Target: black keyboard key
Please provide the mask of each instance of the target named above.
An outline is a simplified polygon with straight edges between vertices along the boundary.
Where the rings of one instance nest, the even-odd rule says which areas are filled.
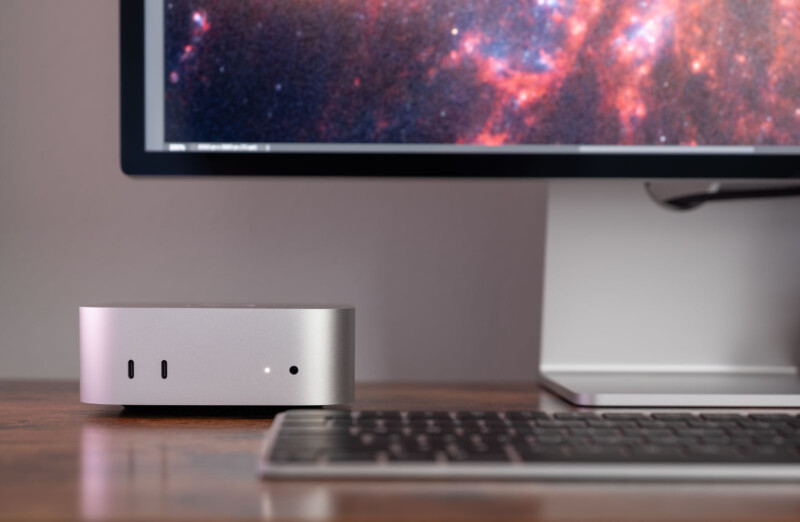
[[[389,420],[400,421],[402,417],[401,412],[397,411],[361,411],[358,415],[359,420]]]
[[[750,414],[749,418],[756,421],[769,422],[775,422],[792,421],[793,419],[790,415],[786,414]]]
[[[629,428],[621,431],[625,435],[633,436],[656,437],[660,437],[671,436],[675,435],[674,430],[664,429],[646,429],[642,428],[634,429]]]
[[[546,420],[551,418],[550,415],[544,412],[520,411],[512,411],[504,413],[505,418],[512,421],[526,421],[542,419]]]
[[[587,426],[592,428],[607,429],[634,428],[638,425],[633,421],[621,421],[599,420],[587,420],[586,422]]]
[[[702,437],[701,440],[702,444],[706,445],[727,446],[733,443],[731,438],[727,437]]]
[[[622,434],[622,430],[617,429],[605,428],[589,428],[588,430],[589,434],[593,437],[601,437],[618,436]]]
[[[566,439],[562,436],[539,436],[535,438],[535,440],[537,445],[548,446],[559,445],[563,444]]]
[[[749,419],[745,419],[738,422],[739,426],[746,429],[772,429],[773,425],[767,422],[759,421]]]
[[[570,420],[566,421],[556,420],[540,420],[536,422],[536,426],[544,428],[554,428],[559,429],[578,428],[582,428],[587,427],[586,421],[582,420]]]
[[[755,446],[753,447],[739,448],[746,458],[751,461],[774,462],[800,462],[800,458],[796,450],[787,447],[773,446]]]
[[[737,430],[741,427],[738,421],[714,421],[714,424],[718,427],[725,430]]]
[[[686,437],[719,437],[727,435],[723,430],[717,429],[688,428],[687,428],[674,430],[676,435]]]
[[[476,421],[493,422],[501,422],[503,421],[498,412],[474,411],[469,412],[456,412],[456,418],[462,422]]]
[[[419,412],[407,412],[406,417],[409,421],[426,420],[431,420],[439,422],[444,421],[448,421],[452,422],[452,417],[450,412],[442,411],[421,411]]]
[[[566,438],[562,446],[569,447],[581,447],[588,446],[593,444],[592,439],[588,437],[570,437]]]
[[[535,428],[531,430],[531,434],[535,436],[563,436],[569,433],[567,429],[540,428]]]
[[[657,420],[666,421],[686,421],[693,420],[696,418],[694,415],[686,413],[656,413],[651,415],[653,419]]]
[[[686,423],[688,428],[717,429],[722,427],[720,422],[714,421],[706,421],[697,419],[699,420],[686,421]]]
[[[602,415],[603,418],[608,420],[623,421],[632,421],[647,420],[649,417],[644,414],[636,413],[607,413]]]
[[[732,414],[714,413],[709,414],[702,414],[698,416],[702,419],[713,421],[737,421],[742,420],[746,417],[740,414]]]
[[[771,435],[769,436],[758,436],[753,438],[756,445],[767,446],[782,446],[788,444],[790,441],[779,436]]]
[[[659,462],[670,462],[685,461],[687,457],[683,449],[676,446],[666,446],[649,444],[635,447],[631,449],[631,455],[633,459],[638,461]]]
[[[681,441],[680,437],[672,436],[651,436],[647,437],[648,444],[663,446],[674,446],[678,445]]]
[[[467,452],[463,453],[459,453],[455,455],[448,455],[448,459],[452,462],[509,462],[509,458],[505,452],[488,452],[484,453],[478,452]]]
[[[594,413],[574,412],[563,412],[553,414],[553,418],[557,420],[599,420],[598,416]]]
[[[649,429],[672,429],[680,427],[688,427],[688,424],[686,422],[678,421],[673,421],[669,422],[653,420],[639,420],[633,428],[637,427]]]
[[[623,435],[621,438],[621,444],[627,446],[631,446],[643,444],[646,440],[645,441],[645,437],[636,435],[630,436]]]
[[[742,455],[735,447],[731,446],[698,445],[687,449],[687,456],[691,459],[693,458],[700,461],[736,461],[742,459]]]
[[[624,448],[616,447],[612,447],[601,445],[591,445],[593,446],[576,447],[572,448],[568,451],[568,455],[573,459],[579,461],[584,461],[597,462],[595,461],[608,462],[619,461],[630,455]]]
[[[610,435],[606,436],[594,436],[591,438],[591,442],[598,445],[615,446],[622,447],[625,445],[623,437],[614,435]]]
[[[522,447],[520,448],[516,448],[516,453],[523,462],[557,461],[564,458],[560,450],[555,454],[552,449],[540,447],[529,447],[531,448]]]

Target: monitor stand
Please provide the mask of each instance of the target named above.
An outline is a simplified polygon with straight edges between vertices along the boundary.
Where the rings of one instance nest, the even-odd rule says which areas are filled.
[[[545,270],[544,308],[540,373],[544,386],[577,405],[606,407],[800,407],[800,204],[794,199],[713,203],[688,212],[672,211],[652,201],[642,181],[555,181],[550,185]]]

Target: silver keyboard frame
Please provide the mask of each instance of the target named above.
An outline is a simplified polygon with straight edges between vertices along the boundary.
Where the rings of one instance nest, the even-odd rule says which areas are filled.
[[[637,481],[770,482],[800,482],[800,463],[745,464],[637,463],[528,463],[519,461],[504,463],[461,463],[443,462],[421,463],[412,462],[324,463],[310,464],[272,463],[267,460],[273,449],[287,413],[278,414],[266,436],[263,448],[259,456],[257,472],[261,478],[272,480],[324,480],[339,479],[354,480],[371,479],[394,480],[464,480],[607,481]]]

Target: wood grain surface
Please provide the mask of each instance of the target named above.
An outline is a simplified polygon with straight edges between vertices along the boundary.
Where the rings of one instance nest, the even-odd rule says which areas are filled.
[[[179,519],[226,520],[249,519],[286,520],[592,520],[625,521],[664,520],[767,521],[800,520],[800,484],[690,484],[494,482],[267,482],[256,479],[255,465],[265,431],[269,428],[272,410],[141,412],[83,405],[79,401],[77,382],[0,382],[0,520],[98,520]],[[356,407],[394,409],[525,409],[564,410],[569,408],[531,384],[507,385],[358,385]]]

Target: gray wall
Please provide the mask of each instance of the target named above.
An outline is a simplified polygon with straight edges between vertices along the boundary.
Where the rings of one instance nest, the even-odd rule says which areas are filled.
[[[118,166],[118,38],[116,0],[0,0],[0,378],[76,378],[78,373],[77,306],[108,301],[269,302],[345,302],[357,305],[357,371],[360,380],[521,380],[533,377],[538,339],[545,187],[532,181],[429,181],[142,180],[125,178]]]

